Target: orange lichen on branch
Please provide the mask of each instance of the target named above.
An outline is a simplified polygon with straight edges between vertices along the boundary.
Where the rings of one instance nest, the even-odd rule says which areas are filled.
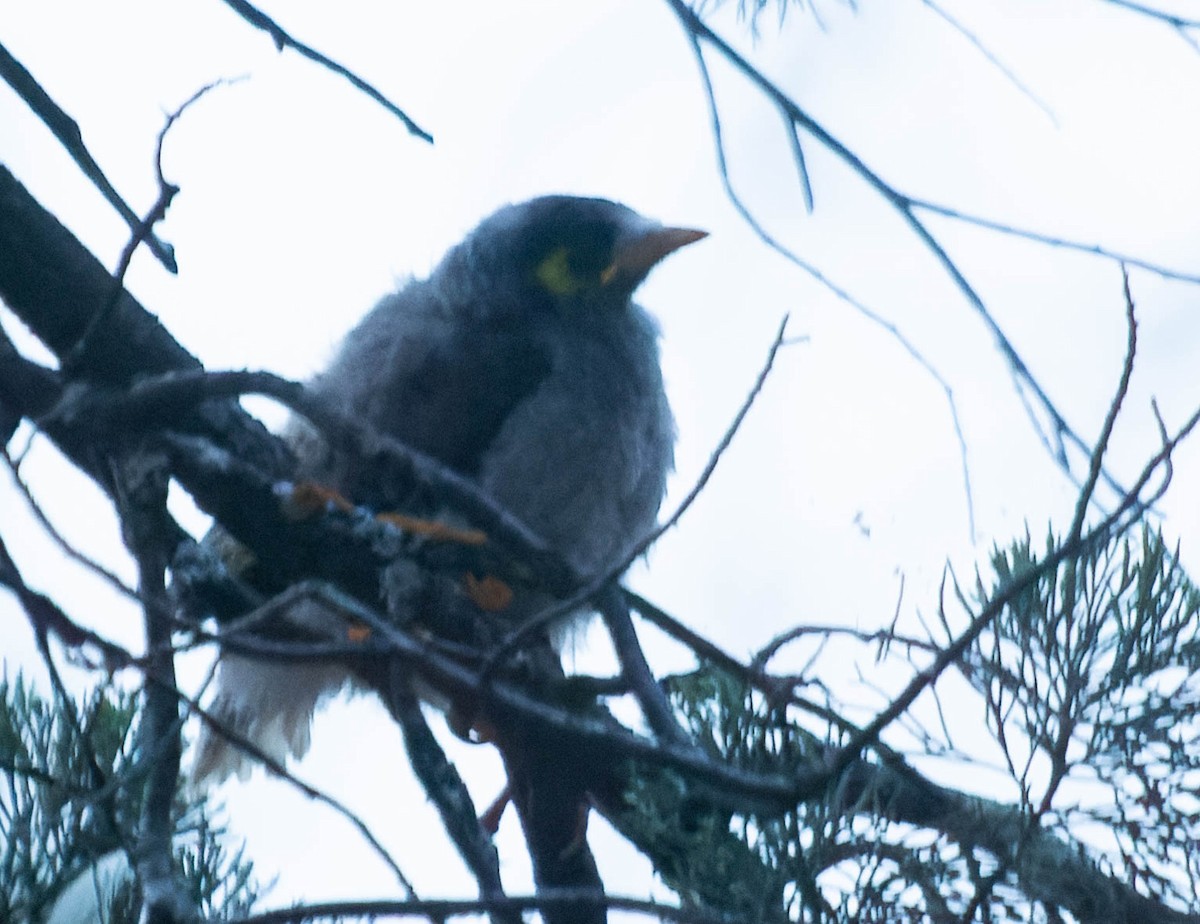
[[[478,607],[486,612],[498,612],[506,609],[511,605],[514,593],[511,587],[502,580],[492,575],[479,577],[468,571],[463,578],[463,586],[468,596]]]
[[[372,634],[370,627],[362,623],[353,622],[346,628],[346,636],[347,640],[353,643],[361,643],[366,641]]]
[[[414,517],[395,512],[379,513],[375,519],[390,524],[409,533],[426,537],[436,541],[446,541],[471,546],[480,546],[486,543],[488,537],[481,530],[457,528],[441,522]]]
[[[284,509],[287,514],[297,518],[309,516],[332,509],[347,513],[354,510],[354,505],[336,490],[312,481],[299,481],[292,485],[284,500]]]
[[[300,518],[331,510],[349,513],[356,509],[354,504],[342,494],[334,489],[313,481],[299,481],[286,486],[286,492],[282,492],[285,514],[295,518]],[[432,540],[450,542],[470,546],[483,546],[487,541],[487,534],[477,529],[456,527],[437,521],[412,516],[396,512],[388,512],[375,515],[377,520],[387,523],[413,535],[422,536]]]

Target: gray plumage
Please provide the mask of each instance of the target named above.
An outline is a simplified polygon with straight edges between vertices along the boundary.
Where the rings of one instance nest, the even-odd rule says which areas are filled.
[[[315,378],[311,388],[341,410],[427,454],[474,481],[587,576],[613,564],[654,524],[673,461],[674,428],[659,369],[657,325],[630,297],[651,268],[668,253],[703,236],[701,232],[663,227],[618,204],[600,199],[548,196],[500,209],[451,249],[427,279],[410,283],[386,297],[349,333],[329,368]],[[346,673],[332,665],[270,664],[225,656],[221,666],[215,712],[278,759],[307,750],[309,722],[320,698],[344,685]],[[333,456],[312,436],[295,439],[302,476],[334,487],[356,503],[384,511],[399,500],[383,485],[370,483],[350,459]],[[235,749],[208,733],[201,740],[195,775],[202,777],[249,769]]]

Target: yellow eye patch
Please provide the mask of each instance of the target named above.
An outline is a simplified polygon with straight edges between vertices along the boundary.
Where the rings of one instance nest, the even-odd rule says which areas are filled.
[[[567,246],[559,246],[540,262],[535,271],[536,278],[547,291],[559,296],[567,296],[575,294],[589,284],[588,280],[582,279],[572,271],[569,262],[569,252]]]

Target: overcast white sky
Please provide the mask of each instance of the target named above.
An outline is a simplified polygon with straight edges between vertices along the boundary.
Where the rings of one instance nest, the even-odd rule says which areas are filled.
[[[778,115],[714,58],[734,181],[770,231],[904,331],[954,389],[966,439],[977,527],[971,536],[957,444],[943,390],[896,342],[761,244],[732,209],[718,181],[705,99],[688,44],[665,2],[263,3],[285,28],[373,82],[437,138],[429,147],[337,77],[273,45],[216,0],[103,4],[42,0],[5,4],[0,40],[79,122],[94,155],[136,209],[154,200],[153,149],[164,114],[214,77],[248,77],[203,99],[171,131],[164,156],[167,178],[183,187],[160,233],[177,247],[181,272],[173,278],[142,253],[127,278],[132,291],[210,368],[264,368],[301,378],[318,369],[343,331],[401,277],[426,272],[443,250],[497,204],[554,191],[610,196],[667,222],[709,229],[712,238],[667,260],[640,293],[663,325],[664,366],[681,436],[669,508],[688,489],[752,381],[783,313],[795,337],[706,494],[633,579],[653,599],[739,656],[796,622],[842,623],[870,629],[891,623],[904,578],[903,618],[936,610],[936,587],[948,558],[964,573],[1028,525],[1036,536],[1071,510],[1075,492],[1041,447],[987,331],[893,212],[829,155],[807,142],[817,210],[805,215]],[[921,2],[816,3],[821,20],[792,7],[780,33],[768,12],[756,43],[728,3],[711,21],[885,179],[906,192],[979,214],[1200,273],[1200,53],[1168,29],[1096,0],[945,2],[1034,92],[1035,104]],[[1118,378],[1125,336],[1119,269],[1112,263],[933,219],[930,223],[1070,422],[1091,440]],[[464,889],[464,879],[422,796],[411,786],[397,734],[372,702],[335,706],[317,723],[312,754],[299,771],[362,812],[424,895]],[[341,823],[277,783],[227,787],[228,813],[266,875],[281,874],[273,901],[391,894],[389,874]],[[1139,364],[1114,445],[1112,469],[1128,481],[1156,446],[1150,396],[1176,425],[1200,402],[1198,288],[1135,270],[1130,277],[1141,320]],[[21,102],[0,88],[0,159],[111,268],[128,233]],[[62,563],[7,483],[0,484],[0,529],[31,585],[48,591],[73,615],[135,645],[138,615],[85,574]],[[133,579],[106,506],[36,439],[24,471],[50,515],[79,546]],[[1182,450],[1162,522],[1195,563],[1200,448]],[[609,888],[624,892],[648,889],[644,867],[595,826]],[[6,670],[38,669],[24,615],[0,595]],[[484,749],[454,749],[483,803],[499,788],[495,758]],[[520,888],[524,861],[510,816],[501,846],[505,871]],[[656,643],[656,667],[684,668],[688,659]],[[983,714],[967,699],[956,719],[977,730]],[[907,676],[877,670],[873,680],[895,690]],[[976,776],[971,783],[1000,798],[1012,793]],[[848,657],[823,672],[854,676]]]

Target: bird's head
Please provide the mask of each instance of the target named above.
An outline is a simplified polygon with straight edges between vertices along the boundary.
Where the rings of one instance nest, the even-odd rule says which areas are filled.
[[[628,304],[631,295],[655,265],[672,252],[707,235],[706,231],[664,226],[624,206],[605,199],[551,195],[504,207],[482,222],[464,243],[464,256],[478,275],[504,280],[526,301],[568,311],[580,308],[591,310],[615,309]]]

